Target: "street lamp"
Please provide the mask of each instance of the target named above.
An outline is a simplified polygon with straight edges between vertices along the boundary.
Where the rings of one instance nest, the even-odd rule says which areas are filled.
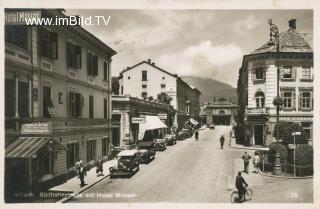
[[[279,115],[280,107],[282,104],[282,100],[279,95],[279,79],[280,75],[279,60],[279,32],[278,27],[274,24],[272,23],[272,19],[269,19],[268,22],[270,26],[270,40],[269,44],[276,45],[276,54],[275,58],[276,58],[277,76],[277,97],[274,99],[273,104],[276,105],[276,124],[278,125],[276,139],[276,152],[274,166],[273,171],[275,175],[280,175],[282,171],[281,162],[280,163],[279,143]]]

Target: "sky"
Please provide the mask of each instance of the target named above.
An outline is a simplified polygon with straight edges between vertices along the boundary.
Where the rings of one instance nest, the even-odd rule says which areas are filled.
[[[271,18],[278,27],[280,32],[288,29],[288,21],[291,19],[297,19],[297,30],[300,32],[313,32],[313,15],[312,10],[108,10],[104,9],[102,10],[67,10],[66,15],[78,15],[86,17],[101,15],[107,18],[110,16],[108,25],[84,25],[83,27],[116,51],[117,53],[112,60],[112,75],[117,77],[124,68],[132,66],[144,60],[150,59],[158,66],[171,73],[181,75],[190,75],[205,78],[211,78],[229,84],[234,87],[236,87],[238,76],[238,71],[241,66],[243,56],[251,52],[262,45],[269,40],[269,26],[267,21]]]

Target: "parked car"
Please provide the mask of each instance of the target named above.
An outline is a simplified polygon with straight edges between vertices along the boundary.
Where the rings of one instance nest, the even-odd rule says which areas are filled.
[[[209,127],[211,129],[215,129],[215,124],[210,124]]]
[[[159,138],[158,139],[154,139],[155,145],[155,150],[158,151],[164,151],[166,148],[166,143],[165,139]]]
[[[167,136],[166,134],[164,138],[166,142],[166,145],[172,145],[176,144],[176,135],[174,134],[167,134]]]
[[[140,161],[141,161],[140,153],[136,150],[124,150],[122,151],[116,155],[117,164],[116,165],[109,168],[110,174],[110,178],[118,177],[123,176],[130,177],[139,170]]]
[[[141,159],[141,163],[148,163],[155,158],[155,142],[153,141],[138,141],[136,145],[136,147],[140,154]]]
[[[193,131],[189,129],[182,129],[181,131],[185,133],[186,138],[192,137],[193,133]]]

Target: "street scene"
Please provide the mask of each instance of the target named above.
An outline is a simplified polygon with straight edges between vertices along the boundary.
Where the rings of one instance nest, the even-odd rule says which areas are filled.
[[[4,199],[7,204],[22,203],[132,203],[226,203],[238,204],[263,203],[314,203],[314,112],[313,10],[185,10],[59,9],[13,9],[5,9],[5,82]]]

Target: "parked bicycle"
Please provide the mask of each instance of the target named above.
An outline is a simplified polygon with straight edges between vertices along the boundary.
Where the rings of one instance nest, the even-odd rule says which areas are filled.
[[[239,196],[239,192],[236,190],[231,193],[231,203],[240,203],[245,201],[252,200],[252,197],[253,193],[252,189],[248,188],[246,188],[246,191],[244,195],[243,193],[241,200],[240,200]]]

